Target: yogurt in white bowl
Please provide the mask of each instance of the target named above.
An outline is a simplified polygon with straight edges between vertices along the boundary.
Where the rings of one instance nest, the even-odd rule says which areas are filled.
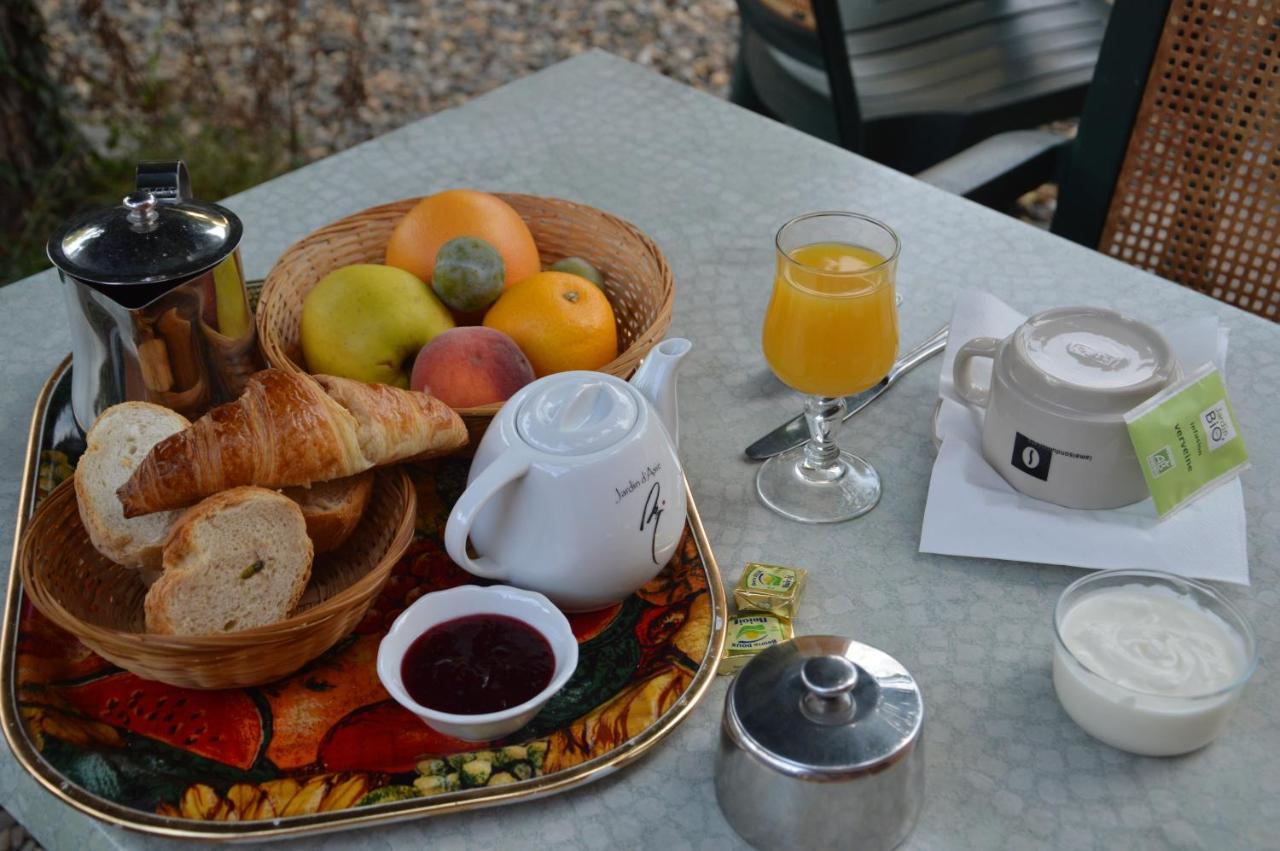
[[[1166,756],[1186,753],[1207,745],[1225,728],[1256,665],[1256,646],[1251,626],[1234,606],[1208,586],[1159,571],[1117,570],[1094,573],[1075,582],[1062,593],[1056,608],[1053,680],[1057,696],[1067,714],[1091,735],[1116,748],[1143,755]]]

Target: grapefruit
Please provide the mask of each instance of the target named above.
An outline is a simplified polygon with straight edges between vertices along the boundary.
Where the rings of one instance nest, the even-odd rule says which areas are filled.
[[[437,255],[446,242],[464,236],[483,240],[497,249],[505,268],[504,280],[506,287],[539,272],[540,262],[537,247],[525,222],[511,206],[497,196],[473,190],[455,189],[441,192],[423,199],[402,218],[393,231],[386,249],[386,264],[409,271],[424,281],[431,282]]]

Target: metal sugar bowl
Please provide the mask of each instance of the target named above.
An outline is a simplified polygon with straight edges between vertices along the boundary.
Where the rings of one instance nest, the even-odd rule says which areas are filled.
[[[837,636],[805,636],[767,649],[740,670],[726,696],[715,780],[720,807],[731,825],[747,841],[758,849],[890,849],[901,843],[914,827],[924,802],[923,699],[917,683],[899,662],[875,648]]]
[[[93,211],[59,227],[46,248],[63,281],[72,335],[72,407],[79,426],[86,430],[104,408],[128,400],[155,402],[194,418],[213,406],[238,397],[249,374],[260,368],[254,320],[249,304],[238,248],[243,229],[240,221],[228,208],[191,199],[186,166],[181,162],[147,162],[137,167],[137,190],[124,198],[121,206]]]

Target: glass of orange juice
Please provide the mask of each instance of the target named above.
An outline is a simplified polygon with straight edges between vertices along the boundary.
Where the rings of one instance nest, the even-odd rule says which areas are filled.
[[[757,491],[766,506],[787,517],[806,522],[834,522],[860,516],[878,504],[882,487],[877,472],[865,460],[838,447],[833,436],[845,413],[845,396],[871,388],[887,375],[896,357],[898,341],[895,276],[901,242],[890,227],[865,215],[843,212],[817,212],[794,218],[779,230],[776,240],[776,274],[763,328],[763,352],[772,370],[786,385],[806,395],[805,414],[810,434],[810,442],[765,461],[757,475]]]

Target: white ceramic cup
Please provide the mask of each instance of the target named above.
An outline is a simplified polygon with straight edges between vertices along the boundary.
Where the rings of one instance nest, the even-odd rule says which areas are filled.
[[[1070,508],[1106,510],[1146,499],[1148,492],[1122,415],[1178,379],[1182,374],[1169,344],[1156,329],[1109,310],[1086,307],[1064,307],[1044,311],[1029,318],[1005,340],[981,336],[965,343],[956,354],[952,375],[956,392],[969,406],[986,411],[981,436],[984,457],[1018,492]],[[970,363],[979,357],[993,360],[990,386],[980,388],[970,377]]]
[[[578,644],[566,617],[543,594],[505,586],[482,586],[467,585],[424,595],[407,608],[395,621],[379,646],[376,670],[383,685],[394,699],[440,733],[467,741],[482,742],[499,739],[524,727],[570,679],[578,664]],[[401,676],[402,662],[411,644],[432,627],[459,618],[481,614],[502,615],[525,622],[546,638],[553,652],[555,665],[551,680],[543,690],[522,704],[497,712],[469,715],[442,712],[421,705],[408,694]]]

